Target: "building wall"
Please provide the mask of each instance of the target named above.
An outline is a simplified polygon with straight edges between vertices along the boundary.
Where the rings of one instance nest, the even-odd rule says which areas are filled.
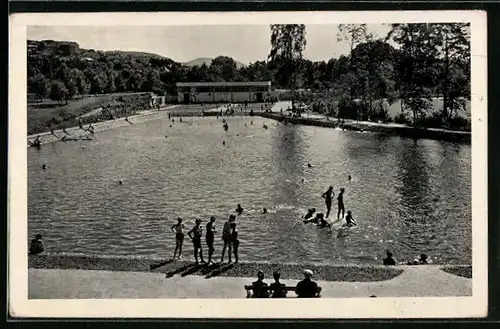
[[[214,92],[210,93],[198,92],[196,93],[190,93],[190,103],[199,103],[222,102],[257,102],[257,92]],[[262,97],[263,101],[270,100],[271,98],[271,93],[262,92]],[[178,102],[183,104],[184,98],[184,93],[179,91],[178,96]]]

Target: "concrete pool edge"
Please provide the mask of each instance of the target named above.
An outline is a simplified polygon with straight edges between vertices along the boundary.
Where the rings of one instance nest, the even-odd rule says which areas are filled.
[[[421,138],[446,141],[467,143],[471,143],[471,132],[461,131],[456,131],[433,128],[418,128],[401,125],[388,124],[369,122],[357,122],[350,120],[351,121],[343,125],[344,130],[358,131],[362,131],[414,138]],[[329,120],[317,118],[293,118],[287,117],[288,123],[329,128],[337,128],[340,126],[333,120]],[[282,121],[282,115],[278,113],[257,113],[261,117],[275,120]]]
[[[251,278],[256,276],[257,271],[262,270],[268,278],[272,277],[272,272],[279,269],[283,279],[293,279],[298,280],[302,278],[302,271],[306,268],[313,270],[315,278],[318,280],[344,282],[374,282],[391,280],[401,275],[408,266],[401,266],[389,267],[381,265],[348,265],[269,263],[243,262],[236,264],[217,264],[209,267],[203,266],[195,266],[191,260],[177,260],[173,261],[164,259],[140,257],[111,257],[57,254],[44,254],[35,256],[31,255],[28,258],[28,269],[61,269],[114,271],[121,272],[143,272],[164,273],[168,278],[177,275],[186,276],[190,275],[203,276],[207,278],[218,277],[247,277]],[[467,272],[468,265],[457,265],[449,266],[429,265],[425,267],[437,267],[450,274]],[[452,273],[443,269],[456,269]]]

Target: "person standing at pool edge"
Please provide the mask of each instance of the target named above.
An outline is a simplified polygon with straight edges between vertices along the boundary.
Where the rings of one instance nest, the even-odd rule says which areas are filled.
[[[234,222],[230,224],[231,230],[231,242],[232,244],[235,261],[235,263],[238,263],[238,251],[239,245],[238,232],[236,229],[236,222],[235,224]]]
[[[327,209],[326,218],[328,218],[331,210],[332,200],[334,195],[333,188],[331,185],[325,193],[323,193],[322,197],[325,198],[325,202]]]
[[[173,259],[175,259],[178,251],[178,254],[177,259],[181,259],[183,241],[184,239],[184,234],[183,232],[184,226],[182,222],[182,218],[178,218],[178,223],[173,225],[170,229],[175,233],[176,237],[176,245],[174,253]]]
[[[221,264],[224,260],[224,256],[227,248],[228,252],[229,263],[231,263],[231,255],[232,251],[231,240],[231,223],[235,221],[235,215],[231,214],[228,221],[225,222],[224,225],[222,233],[222,237],[224,244],[222,251],[221,260]]]
[[[206,235],[205,233],[207,248],[208,246],[208,264],[212,263],[212,257],[214,250],[214,233],[216,233],[216,230],[214,224],[215,220],[215,216],[212,216],[206,226]]]
[[[338,209],[337,220],[344,218],[345,213],[345,209],[343,200],[343,196],[345,191],[345,188],[341,188],[340,191],[340,192],[337,198],[338,204]],[[341,213],[343,215],[340,217]]]
[[[194,254],[196,265],[198,265],[199,264],[198,259],[198,254],[199,254],[201,262],[204,263],[202,248],[201,244],[202,230],[201,223],[201,219],[196,219],[195,223],[196,223],[194,227],[187,233],[188,235],[191,239],[193,243],[194,250]]]

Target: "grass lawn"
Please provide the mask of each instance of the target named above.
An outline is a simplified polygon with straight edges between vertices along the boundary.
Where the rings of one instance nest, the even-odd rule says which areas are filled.
[[[116,97],[130,95],[141,93],[115,93],[113,94],[108,94],[92,96],[85,96],[82,98],[68,100],[68,104],[59,105],[57,101],[45,99],[41,102],[29,102],[27,112],[28,134],[35,134],[33,133],[48,131],[47,123],[53,118],[57,118],[62,121],[57,125],[57,129],[70,127],[75,125],[75,120],[70,120],[65,121],[60,119],[63,112],[67,115],[79,116],[94,109],[93,107],[100,107],[104,104],[110,103]]]

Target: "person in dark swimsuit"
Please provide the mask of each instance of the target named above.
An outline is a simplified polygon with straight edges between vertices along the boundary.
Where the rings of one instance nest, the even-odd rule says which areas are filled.
[[[386,258],[383,259],[383,264],[387,266],[395,266],[397,263],[393,256],[392,252],[388,251],[386,253]]]
[[[305,216],[303,216],[304,222],[308,221],[314,214],[316,210],[315,208],[310,208]]]
[[[231,230],[231,241],[233,249],[233,252],[235,260],[235,264],[238,263],[238,251],[239,245],[238,232],[236,229],[236,222],[235,224],[234,222],[230,224]]]
[[[337,220],[339,220],[344,217],[345,213],[345,209],[343,200],[343,196],[345,191],[345,188],[341,188],[340,191],[339,195],[337,196],[338,206]],[[339,216],[342,215],[342,217]]]
[[[241,215],[244,209],[241,207],[241,204],[238,204],[236,209],[235,212],[239,214],[237,215]]]
[[[178,251],[178,254],[177,259],[181,259],[183,241],[184,239],[184,232],[183,234],[184,225],[182,222],[182,218],[178,218],[178,223],[173,225],[170,229],[175,233],[176,237],[176,245],[174,253],[173,259],[175,259]]]
[[[320,216],[319,219],[318,228],[322,229],[325,228],[329,228],[331,232],[332,229],[330,223],[326,221],[324,217],[322,216]]]
[[[30,249],[30,251],[29,249],[31,255],[37,255],[43,252],[44,250],[42,236],[41,234],[36,234],[35,238],[31,240]]]
[[[355,220],[354,220],[352,216],[352,212],[351,211],[347,211],[347,216],[345,217],[346,221],[346,222],[343,226],[349,227],[356,226],[357,224]]]
[[[322,213],[317,213],[316,216],[311,218],[307,220],[302,221],[307,224],[308,223],[312,223],[318,225],[324,217],[324,214]]]
[[[229,263],[231,263],[232,246],[231,241],[231,226],[230,228],[231,223],[235,221],[235,215],[231,214],[228,221],[225,222],[224,225],[222,233],[222,239],[224,243],[224,245],[222,251],[221,260],[221,264],[224,260],[224,256],[227,248],[228,252]]]
[[[275,282],[270,284],[270,289],[271,297],[274,298],[285,298],[287,293],[286,288],[285,290],[286,285],[280,282],[280,273],[279,271],[275,271],[274,273],[273,271],[273,277],[275,281]]]
[[[268,212],[267,208],[263,208],[263,214],[267,214]]]
[[[198,254],[202,263],[205,263],[203,257],[201,241],[202,235],[201,219],[196,219],[195,223],[197,224],[187,233],[188,235],[191,239],[193,243],[194,251],[195,262],[197,266],[199,264],[198,259]]]
[[[206,228],[206,233],[205,238],[206,236],[206,242],[208,249],[208,264],[212,264],[212,257],[214,250],[214,233],[216,233],[216,230],[214,224],[215,220],[215,216],[212,216],[209,223],[207,223]]]
[[[331,185],[325,193],[323,193],[322,197],[325,198],[325,202],[327,210],[326,217],[327,218],[328,218],[331,210],[332,200],[334,195],[333,188]]]

